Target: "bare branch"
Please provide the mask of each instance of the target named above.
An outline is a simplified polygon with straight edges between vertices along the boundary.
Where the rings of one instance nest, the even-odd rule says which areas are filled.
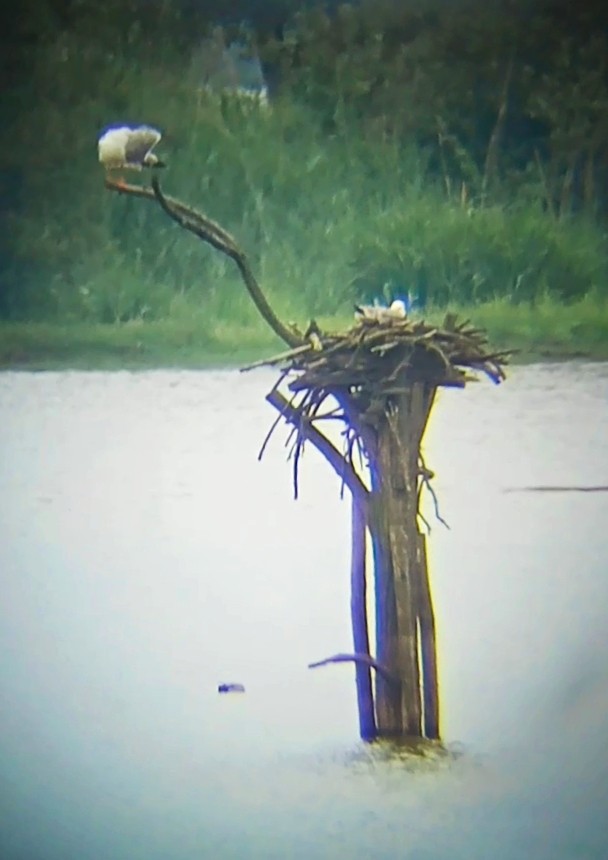
[[[419,515],[427,526],[430,534],[430,528],[427,521],[420,512],[420,499],[422,487],[426,487],[433,501],[435,518],[449,530],[450,526],[443,518],[440,513],[438,500],[430,479],[434,478],[434,473],[426,467],[423,456],[420,452],[419,457],[419,476],[421,480],[420,490],[418,496],[418,511]]]
[[[330,464],[340,479],[343,479],[353,494],[361,504],[366,505],[368,492],[356,473],[330,441],[302,415],[300,409],[296,407],[274,388],[265,398],[274,408],[278,410],[287,422],[297,427],[301,436],[314,445]]]
[[[158,176],[153,176],[152,189],[123,183],[117,183],[107,179],[105,183],[108,189],[121,193],[156,201],[167,215],[181,227],[189,231],[233,260],[240,272],[243,282],[259,312],[278,337],[291,347],[298,347],[305,343],[303,339],[277,317],[261,289],[252,271],[246,256],[229,233],[209,218],[175,199],[164,195],[160,187]]]
[[[265,452],[266,447],[276,428],[280,422],[283,416],[282,410],[277,416],[270,428],[264,440],[258,455],[258,461],[261,461]],[[277,390],[284,377],[286,376],[288,371],[284,371],[280,378],[274,386],[273,391]],[[297,396],[295,393],[290,401],[288,401],[288,405],[292,405],[293,401]]]
[[[245,372],[265,366],[271,366],[283,363],[283,362],[296,356],[312,350],[313,348],[312,344],[307,343],[295,348],[276,355],[269,359],[262,359],[240,368],[240,372]]]
[[[361,663],[374,669],[386,680],[390,683],[395,684],[399,684],[399,680],[383,665],[368,654],[350,654],[340,653],[316,662],[308,664],[308,668],[312,669],[335,663],[352,662]]]

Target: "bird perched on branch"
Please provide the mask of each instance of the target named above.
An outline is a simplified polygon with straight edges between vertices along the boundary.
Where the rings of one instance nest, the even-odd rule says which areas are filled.
[[[404,321],[407,317],[407,311],[406,304],[401,298],[393,301],[389,307],[377,304],[371,305],[355,305],[355,318],[359,321],[363,321],[379,323],[395,322]]]
[[[160,168],[166,165],[152,151],[161,139],[162,135],[160,131],[150,126],[142,125],[138,126],[115,126],[106,130],[98,139],[98,148],[99,160],[107,172],[113,171],[132,170],[140,171],[144,168]],[[123,183],[122,178],[118,177],[117,182]]]

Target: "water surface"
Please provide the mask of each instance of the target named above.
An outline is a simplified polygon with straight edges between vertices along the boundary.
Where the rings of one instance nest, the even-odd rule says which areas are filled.
[[[530,485],[608,485],[608,364],[569,364],[514,368],[506,385],[479,384],[463,392],[441,392],[424,447],[449,529],[434,524],[430,544],[434,596],[439,627],[443,735],[460,756],[431,762],[387,756],[358,743],[353,667],[333,666],[310,673],[306,663],[350,648],[348,579],[350,514],[335,477],[311,448],[303,458],[300,501],[294,502],[281,431],[260,464],[256,455],[274,415],[263,397],[275,379],[268,372],[10,373],[0,374],[0,536],[2,603],[0,629],[1,858],[8,860],[251,858],[513,858],[605,858],[608,826],[608,634],[608,494],[505,492]],[[218,682],[244,682],[245,696],[217,696]]]

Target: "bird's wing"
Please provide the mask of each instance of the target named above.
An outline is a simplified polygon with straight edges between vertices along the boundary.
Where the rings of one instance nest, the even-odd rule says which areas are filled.
[[[100,161],[105,162],[118,161],[124,161],[125,155],[125,149],[128,138],[128,129],[124,128],[115,128],[109,130],[100,137],[98,141],[98,148]]]
[[[125,158],[127,163],[142,163],[145,157],[153,148],[158,143],[162,136],[158,130],[148,127],[144,126],[131,130],[129,134],[125,149]]]

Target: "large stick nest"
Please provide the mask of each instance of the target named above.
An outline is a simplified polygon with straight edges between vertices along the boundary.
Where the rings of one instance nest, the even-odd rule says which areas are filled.
[[[365,410],[366,401],[378,401],[403,392],[415,383],[424,383],[431,387],[446,386],[464,387],[466,383],[477,379],[476,373],[483,373],[497,384],[505,378],[504,368],[509,356],[509,352],[492,350],[483,331],[472,326],[469,320],[459,321],[456,315],[449,313],[441,326],[435,326],[421,319],[389,319],[382,321],[363,318],[346,332],[326,334],[313,322],[304,336],[305,344],[257,364],[279,366],[292,377],[289,388],[294,392],[305,391],[343,392],[350,394],[361,410]]]
[[[355,469],[354,456],[358,451],[361,463],[371,455],[374,447],[374,437],[367,432],[381,421],[392,421],[392,404],[395,397],[410,392],[416,383],[423,383],[427,389],[428,405],[432,402],[432,392],[439,386],[464,387],[468,381],[476,381],[480,372],[499,384],[505,377],[504,368],[510,352],[491,350],[484,332],[472,326],[468,320],[458,321],[455,314],[447,314],[441,327],[434,326],[421,319],[361,319],[350,329],[342,333],[322,333],[313,320],[305,334],[293,331],[301,342],[296,348],[250,366],[274,366],[282,369],[280,377],[267,399],[280,412],[260,452],[261,456],[268,441],[282,418],[293,427],[287,442],[294,467],[294,492],[297,497],[299,461],[307,439],[319,448],[352,491],[362,497],[367,495]],[[343,451],[340,456],[319,430],[320,423],[328,420],[343,423]],[[420,478],[428,487],[431,474],[420,457]],[[282,382],[287,382],[292,396],[286,399],[278,390]]]

